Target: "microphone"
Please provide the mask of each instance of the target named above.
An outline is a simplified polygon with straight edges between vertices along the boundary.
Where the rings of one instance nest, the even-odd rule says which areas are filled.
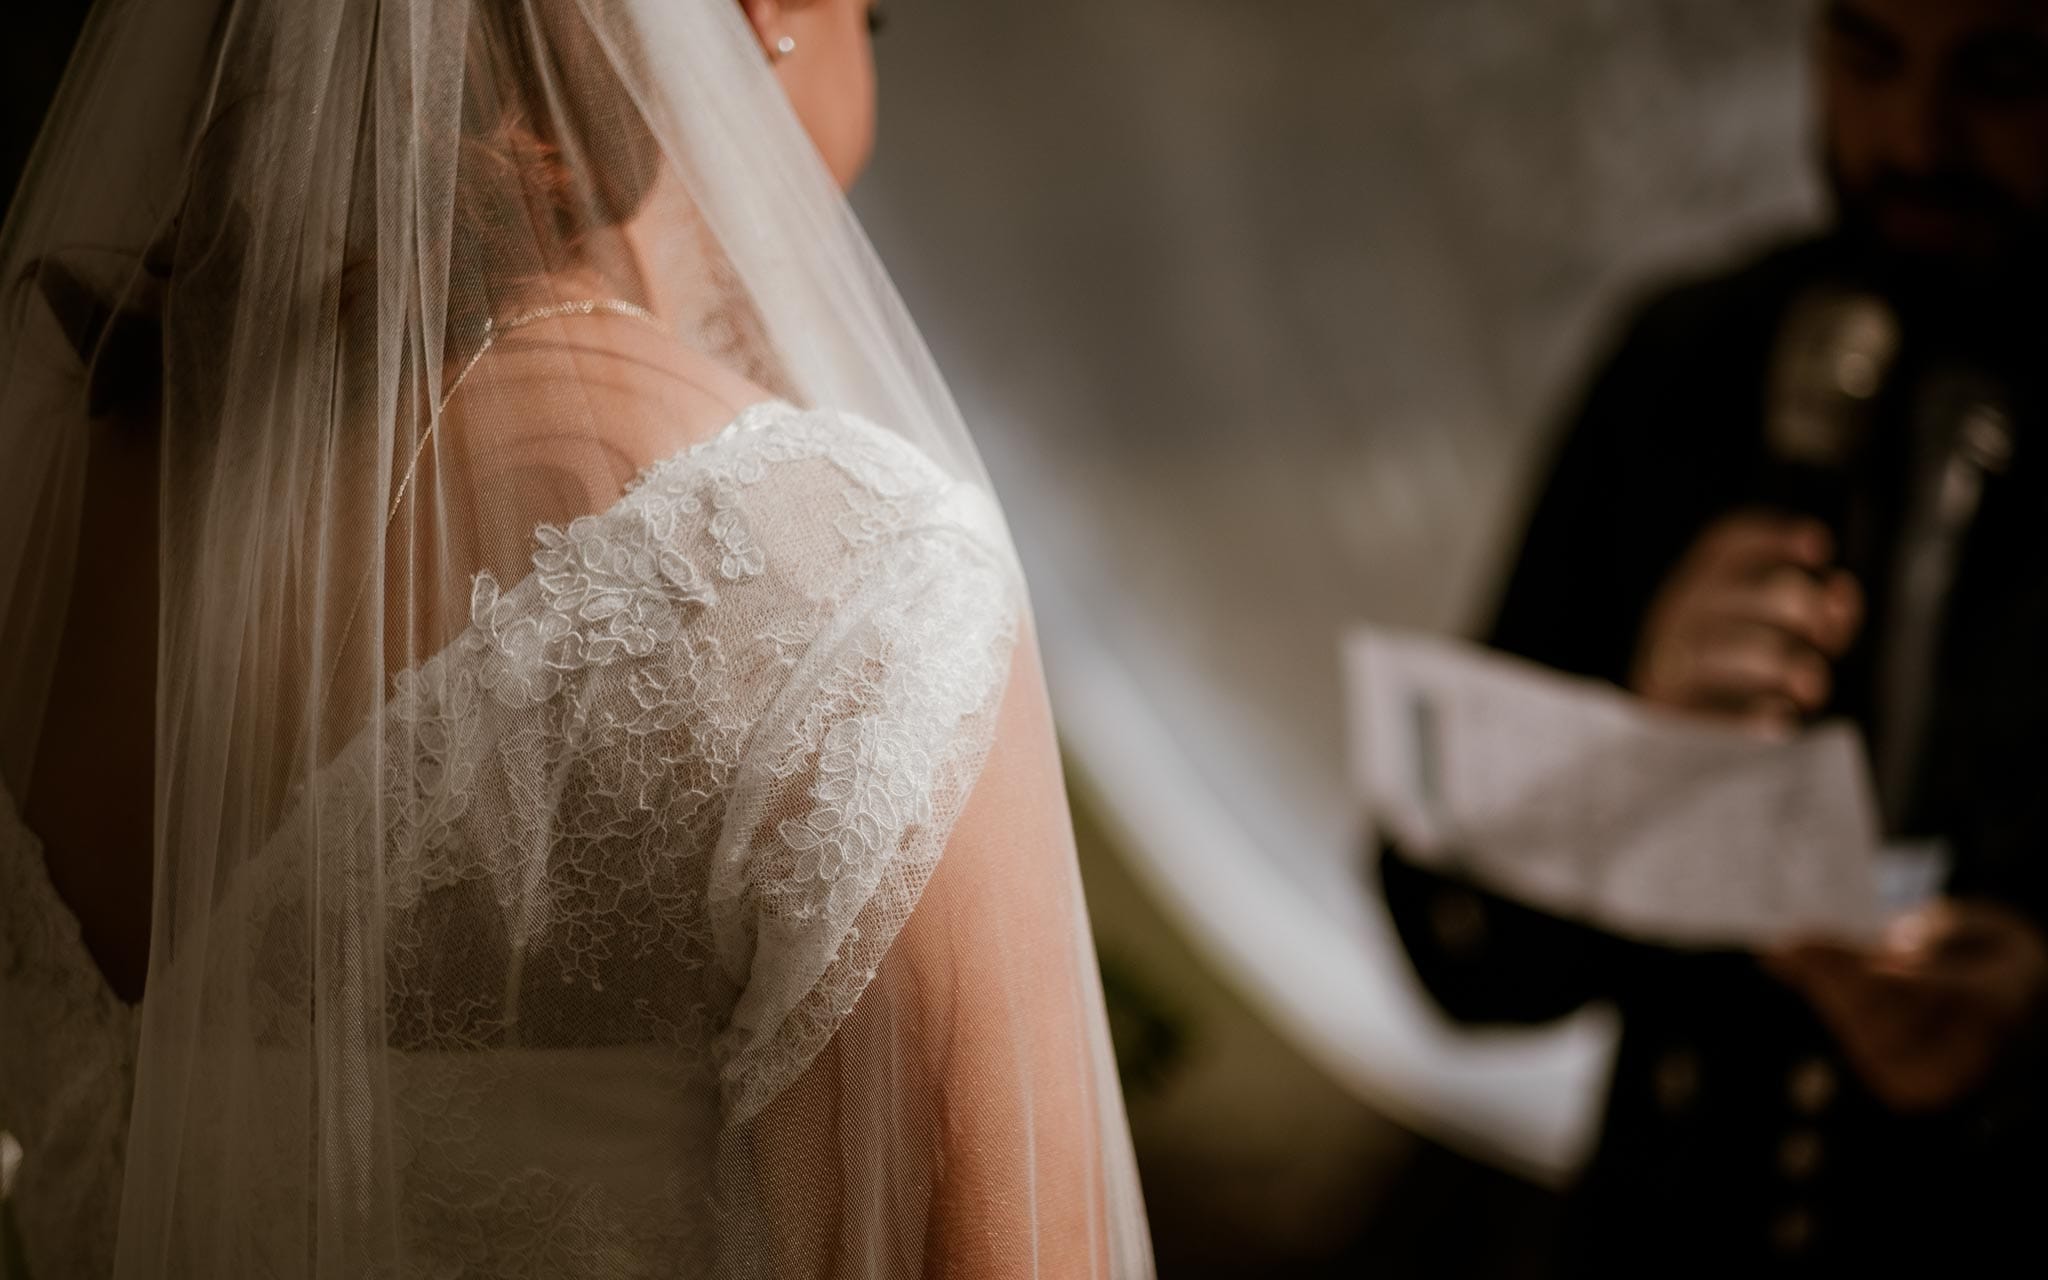
[[[2008,470],[2014,449],[2014,425],[2006,389],[1972,363],[1922,361],[1892,399],[1903,410],[1897,509],[1885,516],[1857,497],[1858,481],[1865,479],[1877,399],[1896,375],[1902,328],[1889,304],[1869,292],[1827,284],[1796,297],[1779,331],[1767,391],[1765,457],[1759,497],[1769,506],[1819,519],[1833,530],[1846,560],[1874,578],[1864,583],[1883,607],[1870,623],[1874,652],[1871,724],[1873,774],[1888,833],[1905,829],[1923,759],[1943,624],[1964,541],[1976,519],[1988,481]]]
[[[1834,284],[1811,288],[1794,299],[1781,326],[1766,389],[1766,457],[1759,496],[1765,505],[1816,517],[1841,534],[1849,523],[1852,474],[1869,437],[1874,405],[1897,357],[1901,327],[1891,307],[1875,294]]]

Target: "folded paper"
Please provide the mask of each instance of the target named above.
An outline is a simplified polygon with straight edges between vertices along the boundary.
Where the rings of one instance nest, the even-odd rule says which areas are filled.
[[[1355,785],[1377,834],[1417,862],[1463,876],[1540,909],[1645,940],[1684,946],[1754,948],[1805,936],[1868,942],[1889,914],[1933,891],[1936,878],[1922,862],[1917,873],[1899,874],[1897,854],[1879,855],[1880,831],[1861,735],[1847,722],[1828,723],[1783,741],[1651,706],[1606,682],[1572,677],[1460,641],[1364,627],[1347,639],[1345,657]]]

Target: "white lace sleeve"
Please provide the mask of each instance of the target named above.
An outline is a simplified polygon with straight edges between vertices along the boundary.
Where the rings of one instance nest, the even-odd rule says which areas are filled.
[[[378,723],[330,764],[318,810],[288,823],[273,882],[249,886],[249,955],[222,951],[221,962],[280,977],[257,991],[266,1039],[293,1044],[306,1033],[289,1011],[306,1006],[304,856],[289,841],[319,841],[323,911],[344,908],[375,884],[387,1057],[358,1086],[388,1104],[404,1172],[401,1213],[414,1249],[488,1275],[592,1274],[598,1253],[663,1260],[655,1274],[708,1274],[714,1245],[720,1145],[798,1079],[846,1020],[919,900],[988,753],[1022,615],[1022,583],[991,498],[950,478],[899,437],[850,417],[777,405],[751,410],[719,437],[654,467],[611,509],[539,533],[530,573],[509,588],[480,575],[464,633],[432,659],[402,676]],[[535,1223],[565,1223],[558,1259],[523,1245]]]
[[[577,980],[619,985],[621,961],[654,947],[704,950],[690,963],[729,1121],[743,1121],[803,1069],[846,1016],[915,903],[986,753],[1020,615],[1021,587],[996,508],[981,490],[955,483],[897,436],[845,415],[772,406],[752,410],[717,439],[656,467],[612,510],[540,532],[533,573],[510,591],[480,577],[465,639],[401,689],[399,717],[451,742],[452,758],[392,809],[425,821],[445,810],[461,833],[420,832],[390,843],[428,852],[413,869],[427,889],[475,871],[446,864],[449,855],[486,860],[521,941]],[[481,700],[458,692],[472,677]]]
[[[1017,584],[991,503],[978,490],[946,483],[899,444],[878,434],[837,444],[830,454],[855,478],[819,493],[810,483],[786,484],[758,512],[747,544],[788,534],[813,541],[788,557],[817,574],[809,583],[769,589],[769,598],[705,622],[722,642],[751,648],[776,696],[751,727],[710,869],[708,899],[718,968],[741,991],[717,1047],[728,1122],[743,1123],[801,1072],[845,1019],[913,909],[987,753],[1019,620]],[[833,513],[830,535],[818,527],[820,510]]]

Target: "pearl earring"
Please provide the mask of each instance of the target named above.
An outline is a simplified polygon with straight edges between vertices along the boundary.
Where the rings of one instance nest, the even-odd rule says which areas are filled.
[[[779,61],[793,53],[796,48],[796,41],[792,36],[783,35],[774,42],[774,60]]]

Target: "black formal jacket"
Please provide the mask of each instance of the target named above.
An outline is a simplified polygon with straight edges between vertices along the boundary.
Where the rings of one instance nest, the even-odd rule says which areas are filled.
[[[2034,1216],[2048,1211],[2048,1076],[2037,1035],[2016,1040],[1997,1078],[1947,1115],[1893,1115],[1862,1088],[1805,1002],[1742,954],[1687,952],[1642,945],[1529,909],[1414,865],[1386,849],[1380,862],[1387,901],[1419,976],[1450,1016],[1468,1023],[1536,1023],[1558,1018],[1593,1000],[1617,1005],[1625,1027],[1597,1153],[1575,1193],[1562,1272],[1574,1275],[1834,1275],[1851,1266],[1884,1275],[1925,1259],[1946,1274],[1974,1274],[1969,1260],[2020,1252],[2019,1274],[2048,1274]],[[1764,410],[1767,373],[1788,302],[1805,288],[1842,273],[1845,254],[1826,239],[1779,248],[1737,271],[1663,292],[1638,311],[1568,425],[1489,635],[1494,646],[1563,670],[1625,683],[1651,597],[1706,524],[1756,502],[1768,472]],[[1963,546],[1941,633],[1921,777],[1912,794],[1912,828],[1945,836],[1956,850],[1950,893],[1993,896],[2048,920],[2048,442],[2038,399],[2048,354],[2000,327],[1911,320],[1855,484],[1880,536],[1849,539],[1848,558],[1871,594],[1870,618],[1882,620],[1892,555],[1883,513],[1896,515],[1907,469],[1905,391],[1937,355],[1959,353],[1996,372],[2010,394],[2018,441],[2006,473],[1990,477]],[[1839,668],[1833,713],[1869,721],[1879,628],[1873,626]]]

